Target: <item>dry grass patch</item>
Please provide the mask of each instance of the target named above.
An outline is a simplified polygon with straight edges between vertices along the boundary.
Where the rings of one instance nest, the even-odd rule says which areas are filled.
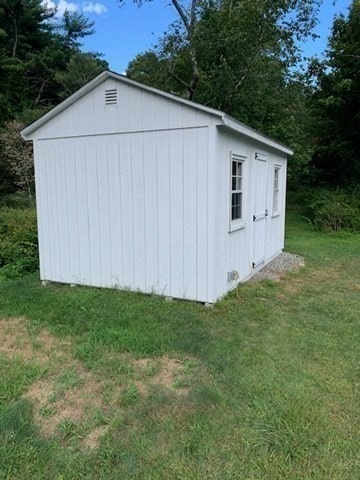
[[[40,428],[41,433],[46,437],[50,437],[55,434],[58,427],[63,421],[69,421],[74,423],[85,422],[95,411],[100,409],[105,411],[108,406],[103,399],[103,387],[102,382],[96,379],[92,373],[85,371],[81,364],[77,364],[77,372],[79,376],[79,385],[62,388],[60,392],[58,378],[50,378],[34,383],[26,393],[25,397],[33,402],[34,406],[34,418]]]
[[[145,396],[149,394],[151,388],[158,385],[168,390],[172,391],[179,396],[185,395],[189,389],[186,383],[186,373],[184,363],[177,359],[165,355],[157,359],[143,358],[135,361],[135,366],[140,379],[135,381],[136,386],[141,395]]]
[[[91,431],[84,440],[83,442],[83,446],[88,449],[93,450],[97,448],[98,448],[100,442],[102,437],[106,434],[108,430],[108,426],[107,425],[103,425],[96,428]]]
[[[11,318],[0,320],[0,354],[10,359],[20,358],[23,362],[39,364],[47,369],[43,377],[31,385],[23,397],[31,401],[34,409],[34,420],[38,425],[41,434],[46,437],[52,437],[61,423],[67,421],[76,423],[85,422],[92,416],[93,412],[99,409],[105,411],[110,405],[103,400],[103,381],[98,380],[93,373],[86,370],[82,364],[71,356],[71,342],[58,339],[45,329],[36,336],[32,337],[28,331],[25,318]],[[97,427],[84,438],[84,447],[95,448],[101,437],[101,432],[106,432],[104,427]],[[113,400],[112,405],[118,400],[118,394]]]
[[[27,328],[27,322],[25,318],[19,316],[19,318],[0,319],[0,356],[3,356],[11,360],[16,358],[26,362],[30,362],[48,368],[53,365],[70,357],[71,343],[68,339],[59,339],[55,337],[48,331],[44,329],[37,335],[31,335]]]
[[[341,265],[332,265],[324,268],[313,270],[308,271],[305,275],[299,276],[292,276],[291,279],[287,279],[284,283],[284,290],[288,293],[294,294],[300,292],[304,288],[306,288],[310,285],[319,285],[326,281],[332,281],[341,277],[342,271]]]
[[[111,419],[115,412],[126,407],[122,403],[122,395],[129,383],[135,386],[141,398],[146,398],[153,387],[159,386],[178,397],[182,397],[189,392],[189,374],[193,367],[198,368],[194,360],[181,361],[166,355],[159,358],[144,358],[136,360],[130,355],[119,354],[125,367],[123,377],[104,375],[86,369],[82,362],[72,357],[71,342],[58,339],[45,329],[33,336],[29,334],[25,317],[0,320],[0,353],[9,359],[19,358],[24,362],[31,362],[39,364],[44,367],[42,377],[30,386],[23,396],[33,404],[34,419],[44,437],[49,438],[60,433],[61,426],[68,422],[78,426],[86,433],[81,434],[80,447],[91,450],[98,447],[101,439],[108,429],[108,425],[94,426],[94,419],[100,411],[104,417]]]

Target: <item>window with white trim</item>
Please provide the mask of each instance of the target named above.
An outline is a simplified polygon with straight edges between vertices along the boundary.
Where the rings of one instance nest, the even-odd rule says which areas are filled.
[[[280,172],[281,166],[277,165],[276,164],[274,168],[273,189],[273,215],[275,215],[279,214],[279,184]]]
[[[244,165],[245,157],[243,156],[232,153],[231,156],[231,183],[230,218],[230,224],[231,230],[235,229],[241,226],[243,222],[243,183]]]

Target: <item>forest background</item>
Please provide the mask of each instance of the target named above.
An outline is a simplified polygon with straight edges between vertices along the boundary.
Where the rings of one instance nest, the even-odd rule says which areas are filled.
[[[302,43],[313,36],[322,0],[191,0],[185,2],[170,0],[170,4],[175,10],[178,18],[159,39],[156,47],[138,54],[129,64],[126,73],[131,78],[221,110],[290,146],[296,154],[289,159],[288,180],[289,189],[306,193],[307,216],[316,223],[316,215],[325,210],[323,227],[337,229],[344,227],[358,229],[360,205],[359,195],[360,162],[360,0],[353,0],[348,10],[335,18],[325,57],[305,59],[301,49]],[[94,33],[94,24],[82,13],[67,10],[61,18],[41,0],[0,0],[0,197],[2,205],[20,201],[19,193],[26,192],[26,199],[34,196],[34,181],[31,145],[23,142],[19,134],[20,129],[46,112],[108,66],[101,53],[83,51],[81,41]],[[134,0],[141,7],[143,0]]]

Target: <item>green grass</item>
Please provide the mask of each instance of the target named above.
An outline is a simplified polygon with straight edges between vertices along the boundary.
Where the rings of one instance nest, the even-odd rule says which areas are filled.
[[[60,343],[52,349],[52,354],[61,349],[62,339],[70,343],[68,360],[52,358],[50,366],[0,355],[0,479],[164,479],[357,480],[360,476],[360,235],[346,233],[328,234],[316,232],[292,210],[288,214],[286,250],[305,256],[306,265],[300,272],[287,274],[278,284],[270,281],[242,285],[211,310],[197,304],[179,301],[168,303],[161,298],[127,292],[51,285],[45,288],[32,276],[0,282],[0,318],[25,317],[30,338],[34,338],[46,328]],[[42,435],[34,404],[24,395],[35,381],[53,381],[55,394],[62,399],[66,393],[83,387],[89,374],[95,386],[101,385],[103,402],[78,421],[63,421],[51,437]],[[178,358],[183,372],[169,387],[155,381],[161,370],[161,358]],[[83,449],[82,442],[88,433],[101,425],[107,428],[96,449]],[[145,357],[152,359],[142,371],[136,363]],[[53,414],[51,405],[41,410],[45,418]],[[140,382],[149,382],[147,394],[141,393]]]

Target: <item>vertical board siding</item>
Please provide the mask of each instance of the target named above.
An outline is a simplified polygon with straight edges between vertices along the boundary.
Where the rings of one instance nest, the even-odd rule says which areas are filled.
[[[109,79],[102,84],[96,87],[38,129],[35,133],[34,138],[39,139],[45,139],[88,136],[159,130],[187,128],[209,125],[209,115],[193,108],[137,87]],[[105,105],[105,89],[117,89],[117,105]]]
[[[215,270],[215,297],[219,298],[236,285],[235,281],[229,282],[227,278],[227,273],[234,270],[238,272],[241,280],[247,277],[251,271],[251,243],[249,240],[252,219],[249,198],[251,194],[250,181],[252,173],[251,156],[251,149],[249,145],[246,141],[242,141],[239,137],[226,132],[218,132],[217,152],[218,174],[216,216],[215,246],[217,258]],[[230,222],[230,204],[231,182],[230,178],[231,160],[231,152],[245,156],[246,158],[243,165],[243,216],[245,227],[239,230],[233,231],[229,234]]]
[[[158,226],[157,230],[158,238],[159,260],[158,272],[159,270],[158,283],[158,292],[164,295],[170,295],[171,289],[170,277],[171,267],[171,245],[170,222],[170,197],[171,191],[169,181],[170,172],[169,155],[169,132],[156,132],[155,137],[156,137],[157,167],[158,174],[157,181],[157,190]]]
[[[184,242],[184,254],[183,258],[184,264],[183,268],[184,272],[184,295],[193,295],[196,299],[198,294],[197,289],[197,247],[198,243],[197,226],[198,207],[197,200],[197,196],[192,194],[197,191],[197,131],[193,129],[184,130],[183,173],[184,194],[183,198],[184,224],[183,234]]]
[[[159,229],[158,222],[158,178],[157,153],[156,136],[152,133],[144,133],[143,138],[143,160],[144,176],[146,180],[144,183],[144,194],[146,210],[145,219],[145,259],[146,257],[145,270],[146,276],[145,281],[146,291],[151,292],[158,292],[159,255],[158,234]]]
[[[118,146],[116,142],[112,142],[107,144],[108,172],[108,191],[109,213],[110,236],[111,254],[111,282],[113,287],[120,287],[123,283],[123,266],[122,243],[122,216],[120,183],[120,159],[118,156]]]
[[[122,239],[122,267],[123,276],[121,285],[126,288],[134,288],[134,253],[133,249],[134,241],[134,216],[132,179],[130,135],[124,135],[118,144],[120,176],[119,181],[119,187],[121,198],[121,212],[122,224],[120,235]]]
[[[197,180],[196,192],[197,212],[197,254],[196,258],[197,264],[197,294],[199,298],[208,298],[208,237],[209,233],[208,228],[208,190],[209,186],[208,179],[209,163],[208,150],[208,129],[200,129],[198,133],[196,146],[197,150],[196,172]]]
[[[58,162],[55,160],[53,167],[55,176],[57,180],[57,187],[54,191],[54,195],[56,195],[58,223],[67,227],[67,219],[69,215],[68,203],[65,199],[68,194],[66,186],[67,176],[61,173],[66,171],[66,157],[62,155]],[[65,228],[64,234],[62,237],[62,241],[59,242],[58,246],[60,257],[60,264],[59,281],[63,281],[68,278],[70,278],[71,272],[70,257],[71,259],[69,229]]]
[[[213,301],[209,297],[208,261],[213,261],[213,254],[208,247],[209,228],[208,145],[208,127],[157,132],[143,132],[86,138],[40,141],[37,148],[42,159],[37,169],[41,184],[38,197],[41,238],[41,259],[44,278],[55,281],[110,287],[128,288],[135,290],[203,301]]]
[[[169,141],[170,149],[169,156],[171,164],[169,172],[170,198],[170,261],[171,269],[170,274],[171,296],[178,297],[182,297],[184,290],[184,272],[183,268],[184,246],[184,219],[183,200],[184,196],[183,183],[183,133],[175,130],[169,132]]]
[[[254,247],[256,240],[256,226],[252,219],[256,209],[256,205],[261,195],[257,189],[256,177],[259,173],[255,167],[255,152],[262,152],[267,156],[266,168],[260,173],[266,177],[264,183],[266,187],[266,204],[269,214],[265,221],[265,227],[264,258],[266,263],[283,248],[284,235],[285,201],[281,204],[279,217],[271,217],[272,209],[272,173],[275,163],[283,165],[284,176],[281,187],[285,196],[286,159],[269,151],[264,151],[264,147],[248,139],[220,130],[218,134],[217,161],[217,171],[218,183],[217,193],[215,249],[217,256],[215,282],[215,297],[219,298],[236,286],[237,282],[228,282],[227,277],[228,272],[235,270],[239,273],[240,281],[247,279],[254,273],[252,262],[257,260],[253,257],[255,253]],[[244,228],[229,233],[230,205],[230,151],[246,156],[243,173],[243,194]]]
[[[85,142],[86,160],[86,171],[87,199],[89,230],[90,269],[90,285],[102,285],[101,270],[100,243],[100,227],[99,197],[98,190],[100,187],[98,184],[98,180],[96,151],[92,142]]]
[[[80,275],[79,283],[86,283],[86,279],[91,278],[91,265],[89,225],[89,211],[88,204],[87,181],[86,182],[87,174],[87,166],[85,145],[81,145],[77,153],[76,169],[77,187],[77,195],[76,199],[78,212],[79,251]]]
[[[144,162],[143,139],[143,133],[130,135],[131,148],[132,186],[133,223],[134,227],[133,250],[134,287],[146,291],[146,242],[145,231],[146,205],[146,200],[144,194]]]
[[[67,229],[66,226],[59,222],[59,231],[60,237],[59,241],[61,241],[62,236],[60,232],[64,230],[67,230],[69,236],[71,276],[71,283],[79,283],[80,279],[80,265],[79,258],[80,250],[79,227],[77,193],[79,178],[77,177],[76,164],[77,164],[76,151],[74,144],[72,143],[63,142],[64,150],[64,156],[66,160],[66,168],[65,172],[66,182],[66,195],[68,222]],[[55,178],[62,174],[60,171]],[[61,281],[65,281],[63,276]],[[58,162],[56,158],[54,162]]]
[[[100,251],[101,277],[102,286],[110,286],[112,283],[111,254],[110,219],[110,212],[111,206],[109,203],[109,187],[108,164],[108,151],[106,141],[106,137],[100,137],[96,143],[95,148],[97,156],[97,164],[98,194],[99,203]]]
[[[51,274],[56,280],[61,281],[60,237],[58,218],[58,199],[56,194],[57,190],[56,165],[56,160],[54,152],[49,153],[47,171],[47,185],[49,189],[48,192],[47,199],[49,211],[48,217],[49,221],[48,230],[49,228],[49,241],[51,256],[51,265],[50,270]]]

